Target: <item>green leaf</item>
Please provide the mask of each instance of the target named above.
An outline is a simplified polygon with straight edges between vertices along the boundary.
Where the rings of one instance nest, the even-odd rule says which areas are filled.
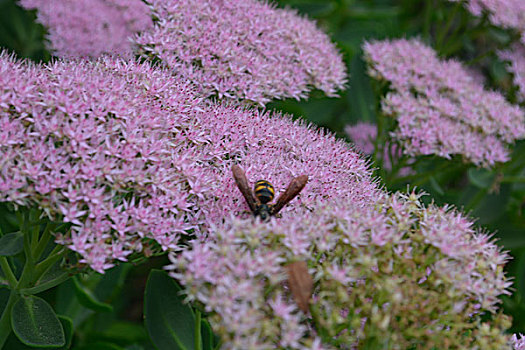
[[[214,348],[214,341],[213,332],[210,326],[209,322],[205,321],[207,320],[202,320],[201,323],[201,332],[202,338],[203,350],[213,350]]]
[[[111,312],[114,308],[109,304],[99,301],[93,293],[82,285],[76,276],[73,279],[75,291],[75,294],[79,302],[85,307],[98,312]]]
[[[19,232],[10,233],[5,235],[0,238],[0,256],[13,256],[19,253],[23,250],[23,240],[24,236],[22,232],[18,231]]]
[[[470,168],[468,171],[468,177],[470,182],[475,186],[479,188],[487,188],[492,185],[494,180],[495,174],[492,172],[486,169],[482,169]]]
[[[129,343],[147,341],[148,337],[146,330],[142,324],[140,324],[124,321],[114,321],[109,326],[105,327],[103,332],[96,334],[101,339],[110,339],[113,341],[120,343]]]
[[[66,345],[64,330],[52,307],[43,299],[35,296],[21,297],[13,306],[11,313],[12,329],[20,341],[25,344],[36,347],[60,347]]]
[[[74,328],[73,325],[73,321],[68,317],[60,315],[57,315],[58,318],[63,327],[65,338],[65,345],[61,348],[59,349],[63,349],[65,350],[70,348],[71,346],[73,335]]]
[[[183,299],[180,295],[181,288],[176,283],[176,282],[163,271],[153,269],[148,278],[145,294],[145,323],[149,334],[153,342],[158,349],[178,349],[185,350],[193,349],[195,344],[194,337],[195,333],[194,329],[195,317],[190,306],[183,303]]]
[[[347,99],[350,106],[351,115],[357,119],[371,122],[375,121],[376,115],[376,98],[369,78],[366,72],[366,65],[359,55],[355,55],[352,60],[349,69],[351,73],[349,81],[350,90],[347,95]]]
[[[87,345],[77,348],[74,349],[78,350],[123,350],[125,349],[115,344],[107,342],[93,342],[95,343],[90,343]]]
[[[440,195],[444,195],[445,193],[444,191],[437,181],[434,176],[431,176],[430,179],[430,184],[434,191],[435,191]]]

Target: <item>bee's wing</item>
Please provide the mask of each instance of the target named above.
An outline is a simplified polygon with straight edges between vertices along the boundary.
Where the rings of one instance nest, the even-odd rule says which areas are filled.
[[[293,179],[284,193],[281,194],[274,205],[272,206],[271,211],[271,215],[275,215],[289,202],[295,197],[299,194],[306,184],[308,180],[308,175],[302,175]]]
[[[238,165],[232,165],[232,171],[234,179],[238,187],[252,211],[255,212],[256,208],[256,199],[251,189],[247,179],[245,173],[242,168]]]

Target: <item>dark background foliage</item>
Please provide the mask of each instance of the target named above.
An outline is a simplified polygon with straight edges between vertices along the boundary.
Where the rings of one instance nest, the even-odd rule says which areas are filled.
[[[499,90],[512,102],[516,102],[510,74],[506,72],[504,63],[496,59],[495,50],[508,46],[517,34],[491,26],[485,18],[474,18],[460,5],[440,0],[279,0],[277,6],[294,8],[313,19],[329,34],[342,53],[349,72],[347,89],[341,92],[339,98],[328,98],[315,90],[308,101],[287,100],[273,102],[265,108],[281,110],[335,132],[340,137],[345,138],[344,126],[362,121],[376,122],[380,98],[376,92],[377,88],[367,75],[361,47],[365,40],[407,37],[418,37],[436,49],[443,58],[456,57],[484,74],[487,88]],[[406,190],[407,184],[419,187],[430,194],[426,198],[440,204],[449,203],[463,209],[473,217],[482,228],[494,233],[504,247],[510,251],[514,259],[508,266],[508,273],[515,278],[513,296],[504,299],[504,310],[513,317],[513,332],[525,332],[525,205],[525,182],[502,182],[497,180],[503,176],[524,179],[525,142],[521,141],[516,145],[512,163],[489,170],[478,169],[461,164],[459,158],[448,161],[434,157],[423,158],[416,168],[422,174],[430,174],[402,182],[392,182],[382,177],[380,165],[376,165],[378,178],[390,190]],[[68,316],[73,322],[75,330],[73,346],[79,349],[153,349],[142,321],[143,297],[149,269],[166,264],[166,257],[159,257],[132,268],[131,264],[122,265],[101,276],[94,276],[72,280],[40,296],[49,301],[59,314]],[[51,60],[51,54],[44,49],[45,29],[35,22],[35,13],[22,10],[13,0],[0,0],[0,46],[21,57],[38,62]],[[22,349],[13,337],[7,348]],[[9,223],[2,217],[0,225],[4,232]],[[5,289],[0,289],[0,306],[5,298]],[[449,167],[456,170],[437,171]],[[83,291],[87,290],[87,296],[82,299]],[[6,212],[2,206],[0,215]],[[454,169],[453,164],[461,165]]]

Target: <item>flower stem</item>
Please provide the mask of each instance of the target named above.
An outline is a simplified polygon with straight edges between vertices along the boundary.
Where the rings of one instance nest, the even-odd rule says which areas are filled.
[[[195,310],[195,316],[196,314],[195,321],[195,350],[202,350],[202,346],[201,327],[201,313],[199,310]]]
[[[54,287],[64,282],[73,276],[69,272],[65,272],[58,277],[52,280],[45,282],[34,287],[28,288],[24,288],[19,291],[23,294],[30,294],[30,295],[39,293],[45,291]]]
[[[504,183],[525,183],[525,177],[517,176],[508,176],[510,177],[505,177],[499,182]]]
[[[51,237],[51,231],[54,227],[55,225],[51,223],[47,223],[46,228],[45,228],[43,233],[34,250],[32,250],[32,254],[37,262],[39,260],[47,245]]]
[[[11,289],[15,288],[18,282],[11,268],[7,259],[7,258],[2,256],[1,258],[0,256],[0,266],[9,284],[10,289]]]
[[[444,40],[449,31],[452,24],[456,17],[456,15],[459,9],[462,5],[459,1],[454,7],[454,8],[448,17],[448,21],[446,22],[445,26],[441,27],[441,30],[440,30],[436,40],[436,45],[437,49],[441,51],[442,46],[444,42]]]

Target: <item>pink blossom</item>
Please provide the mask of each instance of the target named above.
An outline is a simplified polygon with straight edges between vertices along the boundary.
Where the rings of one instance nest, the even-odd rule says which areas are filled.
[[[0,56],[0,120],[5,121],[2,131],[4,142],[0,143],[1,181],[0,200],[13,202],[19,205],[37,205],[52,217],[73,224],[70,234],[60,238],[61,242],[82,255],[83,261],[99,272],[112,266],[112,259],[123,260],[138,247],[136,242],[144,236],[155,239],[163,249],[175,249],[179,235],[194,227],[200,220],[195,205],[209,188],[191,188],[190,182],[206,181],[208,175],[199,169],[199,158],[188,139],[181,136],[181,130],[193,123],[186,111],[201,103],[189,85],[146,65],[124,62],[107,58],[96,63],[80,62],[59,62],[46,66],[34,66],[17,62],[4,54]],[[191,171],[183,171],[191,165]],[[178,208],[177,203],[186,203]]]
[[[312,88],[321,90],[333,97],[337,90],[342,88],[346,80],[345,66],[339,54],[327,35],[320,31],[313,22],[301,16],[291,9],[279,9],[265,1],[249,0],[212,0],[192,1],[148,0],[156,21],[154,28],[137,36],[134,41],[139,45],[142,56],[157,60],[174,72],[195,83],[202,94],[251,101],[262,105],[274,98],[304,98]]]
[[[525,45],[525,3],[521,0],[466,0],[468,1],[460,0],[448,0],[455,2],[460,1],[464,1],[466,7],[474,16],[480,16],[487,13],[490,22],[494,25],[515,30],[522,33],[522,40]]]
[[[397,127],[392,136],[403,144],[404,153],[412,156],[433,154],[448,158],[454,155],[460,155],[477,165],[489,167],[498,162],[503,162],[509,159],[508,145],[515,141],[525,137],[525,115],[521,109],[508,103],[501,94],[493,91],[486,91],[463,67],[459,62],[452,60],[445,61],[439,59],[433,50],[417,40],[398,40],[366,43],[364,48],[370,67],[369,72],[372,77],[389,83],[392,91],[383,99],[383,113],[397,119]]]
[[[497,311],[500,294],[509,294],[510,283],[502,271],[508,256],[486,236],[473,230],[471,221],[450,208],[426,207],[419,201],[419,195],[384,194],[376,196],[375,208],[360,207],[343,200],[329,204],[317,203],[313,212],[273,218],[268,223],[229,217],[221,224],[211,227],[208,241],[193,241],[190,248],[180,255],[171,254],[170,274],[183,284],[189,299],[204,303],[213,325],[228,349],[247,349],[257,339],[262,348],[289,349],[304,349],[319,343],[313,330],[321,332],[339,329],[333,336],[334,342],[358,346],[365,343],[370,329],[381,329],[386,345],[395,339],[400,348],[410,348],[412,344],[433,343],[437,348],[456,343],[472,348],[477,348],[477,337],[466,337],[466,330],[478,329],[483,311]],[[286,265],[297,260],[306,261],[315,284],[311,315],[307,315],[297,308],[286,284]],[[307,244],[306,248],[299,250],[287,243],[292,236],[303,237]],[[508,341],[508,337],[495,325],[489,341]],[[342,309],[348,315],[360,315],[350,327],[348,317],[342,317]],[[412,255],[397,255],[396,248],[414,251]],[[422,316],[425,320],[425,331],[420,333]],[[442,322],[451,326],[443,333]],[[195,270],[203,271],[196,278]],[[441,298],[444,290],[448,297]]]
[[[377,127],[375,124],[366,122],[360,122],[354,125],[347,125],[345,128],[345,132],[350,139],[360,151],[367,155],[373,155],[375,148],[375,144],[377,136]],[[382,154],[382,165],[385,169],[390,170],[392,169],[392,161],[399,161],[402,156],[402,149],[397,145],[392,145],[390,141],[385,141],[381,146],[383,151]],[[399,172],[400,175],[406,175],[412,173],[412,170],[408,167],[403,167]]]
[[[514,334],[512,337],[513,349],[516,350],[525,350],[525,336],[524,336],[521,334],[519,334],[519,339],[517,334]]]
[[[513,79],[514,85],[518,88],[517,95],[518,100],[525,103],[525,44],[515,44],[509,49],[498,53],[499,57],[507,62],[507,68],[513,75]]]
[[[377,127],[375,124],[367,122],[360,122],[354,125],[347,125],[345,128],[345,132],[358,149],[365,154],[370,155],[374,153],[374,141],[377,136]]]
[[[142,64],[106,58],[93,62],[57,62],[43,67],[17,62],[2,53],[0,57],[0,121],[3,125],[0,149],[0,199],[22,205],[37,205],[50,216],[73,224],[72,233],[60,236],[59,241],[77,252],[97,271],[103,271],[113,259],[122,260],[137,249],[142,249],[141,239],[154,239],[162,250],[180,251],[180,236],[191,232],[204,239],[208,227],[221,222],[232,213],[246,217],[251,215],[232,178],[231,166],[238,162],[244,167],[251,183],[264,177],[273,183],[278,193],[284,190],[295,175],[308,174],[310,180],[305,191],[282,210],[282,215],[297,215],[314,210],[317,201],[349,200],[362,207],[372,206],[374,198],[380,191],[365,162],[348,144],[321,130],[279,114],[252,110],[230,104],[207,101],[197,96],[191,84],[171,73]],[[287,243],[300,249],[306,242],[298,235]]]
[[[48,38],[50,49],[57,57],[97,57],[104,53],[115,54],[130,57],[133,48],[131,38],[134,34],[151,27],[152,23],[148,7],[141,0],[21,0],[20,5],[27,9],[37,9],[37,20],[46,27],[49,33]]]

